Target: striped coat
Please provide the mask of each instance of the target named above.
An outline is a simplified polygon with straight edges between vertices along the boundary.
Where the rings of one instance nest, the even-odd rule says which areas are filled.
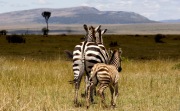
[[[99,63],[108,63],[109,61],[108,57],[104,50],[100,47],[98,45],[94,40],[95,39],[85,39],[85,41],[80,43],[80,44],[75,46],[73,53],[73,70],[74,74],[75,90],[75,96],[74,103],[77,104],[78,92],[80,85],[81,80],[84,74],[84,71],[86,74],[86,93],[87,91],[87,87],[89,83],[89,79],[91,70],[94,65],[94,64]],[[89,29],[87,30],[94,33],[92,33],[86,36],[89,38],[92,37],[92,38],[96,38],[95,35],[96,29],[92,27],[88,28],[90,29],[86,28],[85,30]],[[90,35],[92,36],[89,36]]]
[[[98,84],[106,84],[110,85],[111,84],[113,85],[117,83],[119,79],[119,73],[114,65],[109,65],[102,63],[97,63],[97,65],[96,63],[92,69],[90,79],[90,81],[94,81],[91,79],[98,79],[96,80],[100,83]]]
[[[98,92],[100,95],[102,99],[102,102],[105,107],[107,107],[106,103],[105,102],[104,90],[108,87],[110,87],[111,95],[111,106],[114,107],[115,107],[116,103],[116,99],[118,95],[118,88],[119,72],[121,69],[121,60],[120,56],[122,52],[121,50],[114,50],[112,54],[111,60],[110,61],[111,65],[109,65],[102,63],[98,63],[94,65],[91,71],[91,74],[89,79],[90,81],[90,85],[88,87],[88,95],[86,100],[87,102],[87,108],[89,108],[90,102],[89,104],[90,96],[90,95],[95,87],[99,84],[99,87]]]

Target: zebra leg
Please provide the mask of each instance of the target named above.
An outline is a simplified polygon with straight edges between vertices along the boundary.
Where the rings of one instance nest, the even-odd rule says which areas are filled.
[[[110,86],[111,98],[111,105],[114,109],[115,105],[116,105],[114,101],[115,97],[115,89],[111,84]]]
[[[118,83],[116,83],[115,86],[115,92],[114,103],[116,106],[116,100],[119,94],[118,89]]]
[[[82,77],[81,75],[77,81],[75,81],[75,93],[74,102],[75,106],[78,106],[78,93],[80,85],[80,84]]]
[[[85,81],[86,85],[85,92],[85,96],[87,96],[88,90],[88,88],[90,85],[89,81],[88,76],[85,76]]]
[[[96,81],[98,81],[96,77],[92,77],[94,78],[90,78],[92,79],[89,81],[91,86],[90,89],[90,99],[93,104],[94,101],[93,96],[95,91],[97,91],[95,89],[98,82]]]
[[[92,91],[92,89],[94,85],[93,82],[90,82],[90,84],[87,89],[87,94],[86,98],[87,108],[88,109],[90,105],[90,101],[91,97],[90,98]]]
[[[98,90],[98,94],[99,92],[101,99],[101,103],[105,106],[103,107],[107,108],[107,106],[105,102],[105,98],[104,91],[108,86],[108,84],[101,84]]]
[[[94,95],[96,96],[97,95],[96,92],[96,87],[94,87]]]
[[[81,97],[85,98],[87,96],[88,86],[89,86],[88,77],[86,75],[84,79],[85,84],[86,84],[84,93],[81,93]]]
[[[78,99],[78,94],[79,86],[79,82],[76,82],[75,85],[75,91],[74,104],[77,105]]]
[[[113,85],[110,86],[111,94],[111,105],[114,109],[116,105],[116,100],[118,96],[118,83],[114,83],[116,84],[112,86]]]
[[[96,96],[97,95],[96,88],[97,84],[98,86],[98,81],[96,77],[96,82],[95,82],[93,90],[94,90],[94,95]]]

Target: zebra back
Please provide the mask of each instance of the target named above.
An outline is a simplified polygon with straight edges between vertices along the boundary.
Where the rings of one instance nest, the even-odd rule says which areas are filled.
[[[78,80],[79,77],[80,79],[82,75],[84,71],[85,71],[88,76],[89,76],[90,71],[94,64],[99,63],[108,63],[109,61],[109,59],[103,48],[99,47],[99,45],[95,42],[94,38],[96,38],[95,35],[95,33],[99,30],[101,26],[99,26],[96,28],[95,28],[91,26],[90,25],[89,29],[85,23],[84,28],[86,31],[87,32],[86,39],[85,41],[80,43],[80,44],[75,46],[73,53],[73,68],[74,76],[74,80]]]

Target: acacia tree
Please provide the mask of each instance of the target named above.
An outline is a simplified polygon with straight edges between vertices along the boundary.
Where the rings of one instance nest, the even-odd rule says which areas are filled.
[[[45,19],[47,26],[46,30],[47,28],[47,36],[48,34],[48,30],[49,32],[48,25],[48,21],[51,15],[51,12],[45,11],[41,13],[43,14],[42,15]]]
[[[2,35],[6,35],[7,33],[7,31],[5,30],[1,30],[0,33]]]

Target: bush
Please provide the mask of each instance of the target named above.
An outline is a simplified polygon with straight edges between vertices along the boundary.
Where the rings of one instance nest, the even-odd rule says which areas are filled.
[[[9,43],[25,43],[26,41],[26,39],[22,36],[24,35],[10,35],[6,37],[6,39],[8,42]]]
[[[46,36],[48,35],[49,30],[48,29],[44,27],[45,28],[42,28],[43,35]]]
[[[161,34],[160,34],[156,34],[158,35],[155,35],[154,39],[156,43],[165,43],[160,39],[165,38],[165,35]]]
[[[119,46],[117,42],[118,41],[113,42],[111,41],[109,45],[111,47]]]
[[[0,35],[6,35],[7,33],[7,31],[5,30],[1,30],[0,33]]]

